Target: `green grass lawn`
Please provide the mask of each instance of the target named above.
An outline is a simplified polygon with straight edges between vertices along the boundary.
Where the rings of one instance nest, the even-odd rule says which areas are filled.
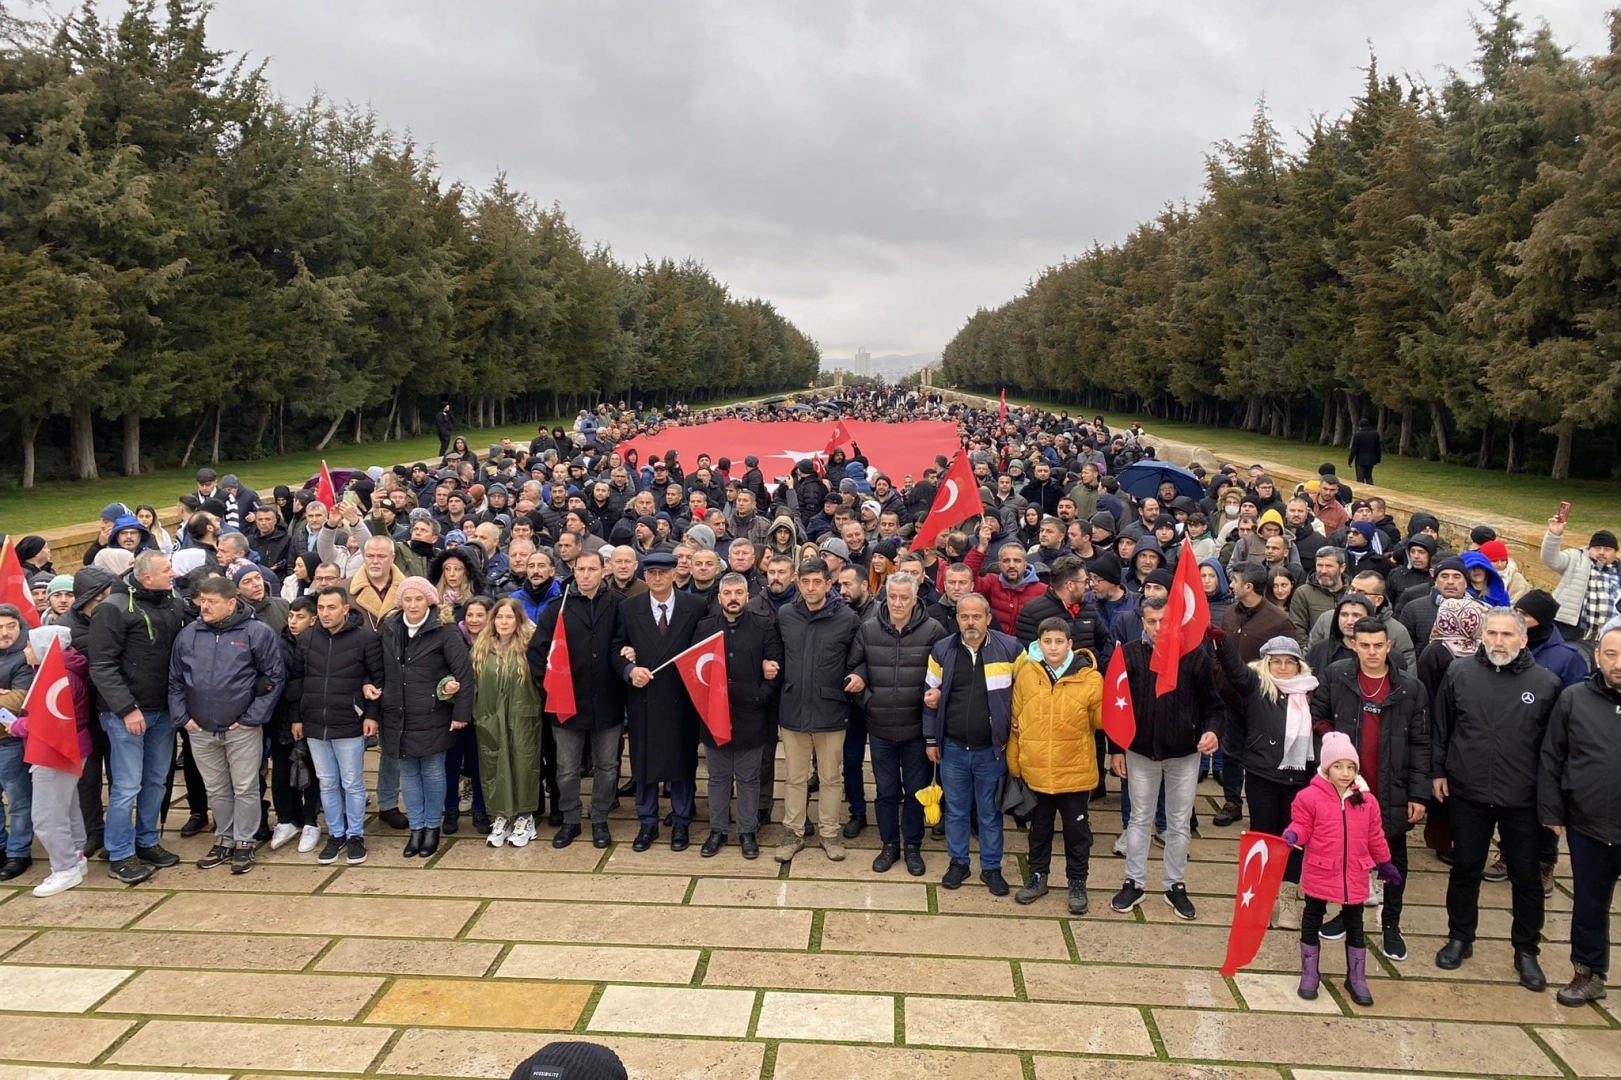
[[[110,476],[93,482],[57,481],[42,483],[31,490],[0,490],[0,533],[26,533],[94,521],[103,507],[115,501],[132,506],[147,503],[162,511],[171,508],[179,495],[195,490],[195,471],[207,463],[194,457],[195,464],[185,469],[166,469],[136,477]],[[435,434],[399,442],[355,444],[337,439],[324,451],[311,451],[245,461],[225,461],[214,467],[220,476],[234,472],[246,486],[266,496],[280,483],[297,488],[316,472],[323,457],[331,468],[362,468],[420,460],[437,461],[439,441]],[[475,450],[485,449],[507,435],[525,448],[536,433],[537,424],[524,424],[459,432]],[[733,398],[725,401],[696,403],[695,408],[713,407],[748,399]],[[543,421],[548,429],[554,424],[572,427],[573,419]]]
[[[1543,524],[1564,500],[1572,502],[1571,529],[1585,532],[1621,526],[1621,485],[1602,481],[1578,480],[1555,482],[1544,476],[1480,470],[1456,464],[1399,457],[1387,451],[1384,461],[1374,470],[1377,484],[1417,496]],[[1345,464],[1345,448],[1197,425],[1123,413],[1070,407],[1070,413],[1102,411],[1114,430],[1139,421],[1148,433],[1203,446],[1243,467],[1256,458],[1313,471],[1323,462],[1334,462],[1340,474],[1351,480],[1355,473]],[[1056,410],[1064,406],[1032,399],[1010,398],[1009,402]]]

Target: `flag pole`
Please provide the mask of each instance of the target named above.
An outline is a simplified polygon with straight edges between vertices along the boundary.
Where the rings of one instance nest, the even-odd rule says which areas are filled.
[[[719,630],[684,650],[649,672],[650,677],[660,671],[674,663],[683,656],[704,646],[723,636],[724,630]]]

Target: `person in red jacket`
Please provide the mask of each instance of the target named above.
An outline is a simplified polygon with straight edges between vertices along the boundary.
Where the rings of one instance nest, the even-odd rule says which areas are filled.
[[[1004,543],[998,548],[998,573],[980,574],[995,533],[995,522],[987,515],[979,525],[977,546],[968,552],[964,560],[976,576],[975,591],[986,597],[997,625],[1010,629],[1016,627],[1023,606],[1046,593],[1046,587],[1027,563],[1024,549],[1015,542]]]
[[[1282,837],[1292,847],[1304,848],[1301,888],[1306,897],[1300,932],[1302,972],[1298,995],[1312,1001],[1318,995],[1320,938],[1319,933],[1328,903],[1342,903],[1346,938],[1347,976],[1345,986],[1353,1002],[1366,1008],[1374,1004],[1366,979],[1366,951],[1363,927],[1363,906],[1370,892],[1368,871],[1377,867],[1380,880],[1397,885],[1403,878],[1394,863],[1383,831],[1378,803],[1358,774],[1361,759],[1349,736],[1333,731],[1323,736],[1317,776],[1294,798],[1291,824]]]

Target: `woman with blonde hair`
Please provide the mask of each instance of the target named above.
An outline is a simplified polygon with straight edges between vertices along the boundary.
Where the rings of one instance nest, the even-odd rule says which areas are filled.
[[[509,598],[497,602],[472,646],[471,658],[476,684],[474,714],[482,789],[487,810],[495,816],[487,841],[490,847],[525,846],[537,835],[532,811],[541,804],[541,702],[525,655],[534,629],[517,600]]]
[[[1230,684],[1244,702],[1243,761],[1252,830],[1278,836],[1289,826],[1294,798],[1310,784],[1316,766],[1310,701],[1319,683],[1304,659],[1298,643],[1291,637],[1279,635],[1262,644],[1258,661],[1245,665],[1235,645],[1224,634],[1217,651],[1220,665]],[[1283,881],[1296,887],[1281,889],[1273,917],[1274,924],[1287,929],[1299,929],[1299,887],[1302,855],[1295,849],[1290,855]]]

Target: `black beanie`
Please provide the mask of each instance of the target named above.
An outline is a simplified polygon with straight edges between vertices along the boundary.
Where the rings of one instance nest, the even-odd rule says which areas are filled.
[[[1487,525],[1477,525],[1471,531],[1470,536],[1471,542],[1477,547],[1498,538],[1496,531]]]
[[[1514,604],[1515,608],[1532,617],[1541,626],[1552,626],[1556,621],[1559,608],[1558,603],[1551,594],[1543,590],[1534,590],[1524,595]]]
[[[1123,575],[1123,569],[1118,558],[1111,554],[1104,554],[1094,559],[1088,565],[1088,571],[1095,577],[1114,586],[1122,585]]]
[[[571,1041],[565,1042],[559,1041],[548,1044],[517,1066],[511,1074],[510,1080],[628,1080],[628,1073],[616,1053],[604,1046],[587,1042]]]

